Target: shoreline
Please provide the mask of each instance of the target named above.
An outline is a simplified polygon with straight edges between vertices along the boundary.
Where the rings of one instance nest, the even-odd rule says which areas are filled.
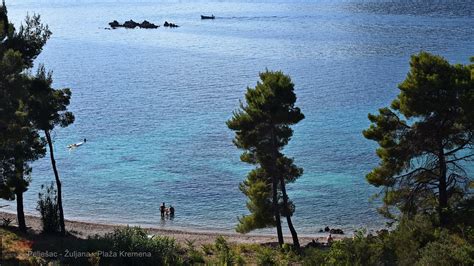
[[[213,243],[218,236],[224,236],[230,243],[241,244],[261,244],[276,243],[277,239],[276,235],[258,234],[255,233],[243,234],[228,232],[205,230],[181,229],[171,228],[167,229],[163,228],[143,227],[149,234],[164,236],[174,238],[178,243],[185,244],[187,240],[192,240],[201,245]],[[65,219],[67,231],[76,236],[83,239],[97,235],[103,235],[112,232],[116,229],[127,227],[128,225],[108,223],[97,223],[71,220]],[[34,233],[41,233],[41,224],[40,217],[28,214],[25,214],[26,224]],[[300,235],[299,239],[302,246],[314,241],[322,243],[326,242],[326,236],[318,236]],[[17,225],[16,214],[4,211],[0,211],[0,217],[12,220],[12,225]],[[340,239],[350,237],[349,235],[333,235],[333,239]],[[291,235],[284,235],[285,243],[292,243]]]

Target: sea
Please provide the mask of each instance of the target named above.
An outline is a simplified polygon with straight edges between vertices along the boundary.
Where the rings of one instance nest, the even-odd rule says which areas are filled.
[[[375,143],[364,138],[361,132],[370,125],[367,115],[389,105],[399,91],[397,87],[408,74],[410,55],[423,51],[441,55],[452,63],[467,64],[474,53],[474,2],[470,0],[414,0],[368,1],[364,0],[306,1],[279,0],[275,1],[165,1],[7,0],[8,16],[17,26],[29,15],[38,14],[53,33],[35,65],[44,64],[53,74],[55,88],[71,88],[72,96],[69,108],[75,115],[75,123],[66,128],[56,128],[53,132],[56,160],[63,186],[64,210],[67,219],[100,223],[126,224],[160,228],[233,232],[240,216],[247,214],[246,197],[239,191],[239,186],[253,166],[240,162],[240,152],[232,143],[234,133],[226,127],[226,122],[238,108],[248,87],[255,86],[262,70],[280,70],[292,77],[298,99],[296,103],[306,118],[293,127],[294,135],[283,152],[294,159],[296,164],[304,169],[304,174],[294,183],[288,185],[289,194],[296,207],[294,223],[300,235],[315,235],[325,226],[340,228],[349,233],[359,229],[376,230],[385,226],[386,222],[377,212],[381,200],[373,197],[382,190],[368,184],[365,177],[378,163]],[[41,186],[55,181],[50,161],[48,155],[32,164],[31,184],[25,195],[25,209],[28,214],[37,215],[36,206]],[[114,20],[121,22],[131,19],[139,22],[146,20],[161,25],[166,21],[178,24],[180,28],[136,29],[109,29],[108,23]],[[162,202],[175,207],[177,213],[173,219],[161,219],[159,209]],[[2,210],[15,212],[15,203],[1,200]],[[66,146],[84,140],[88,142],[70,152]],[[200,15],[215,15],[215,20],[201,20]],[[273,228],[255,233],[273,233]]]

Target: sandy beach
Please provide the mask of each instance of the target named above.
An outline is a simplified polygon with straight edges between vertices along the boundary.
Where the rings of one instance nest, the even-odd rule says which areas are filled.
[[[150,235],[157,235],[171,237],[180,243],[185,243],[186,240],[191,240],[200,245],[214,242],[217,236],[223,236],[230,242],[240,244],[244,243],[251,244],[255,243],[262,244],[276,243],[277,241],[276,236],[259,234],[243,234],[214,231],[200,231],[189,229],[190,230],[165,229],[144,227]],[[112,224],[102,224],[86,222],[66,220],[66,229],[72,234],[80,238],[85,238],[96,235],[103,235],[113,231],[114,229],[126,227],[126,225]],[[35,232],[41,232],[41,222],[39,217],[30,215],[26,215],[26,222],[28,227]],[[320,242],[325,242],[325,236],[299,236],[301,245],[305,245],[313,240]],[[0,218],[12,219],[12,225],[16,225],[16,215],[11,213],[0,212]],[[291,243],[292,241],[290,236],[285,236],[285,242]],[[341,236],[337,236],[334,238],[341,238]]]

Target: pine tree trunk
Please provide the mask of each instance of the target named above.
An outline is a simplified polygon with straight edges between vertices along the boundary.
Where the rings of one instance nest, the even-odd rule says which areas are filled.
[[[56,166],[56,164],[54,156],[53,146],[50,134],[48,130],[45,130],[45,133],[49,147],[50,151],[50,156],[57,187],[57,202],[59,210],[59,215],[60,231],[61,235],[65,235],[66,232],[65,229],[64,215],[62,203],[62,196],[61,181],[60,181],[58,172]]]
[[[282,230],[279,206],[278,205],[278,182],[276,160],[277,160],[276,155],[277,152],[276,141],[274,133],[274,129],[272,127],[271,134],[271,140],[273,145],[272,150],[272,155],[271,153],[272,159],[271,165],[272,171],[271,176],[272,180],[273,204],[274,213],[276,225],[278,240],[280,248],[284,244],[284,240]]]
[[[273,203],[274,213],[276,224],[277,234],[278,238],[278,242],[280,246],[281,247],[284,243],[283,235],[282,230],[280,214],[278,203],[278,183],[276,179],[272,177],[273,181],[272,185],[273,195]]]
[[[17,206],[17,218],[19,230],[22,232],[26,232],[27,231],[24,212],[23,196],[24,188],[21,184],[24,177],[24,163],[16,160],[15,165],[15,177],[18,179],[17,184],[15,188],[15,194]]]
[[[439,202],[438,210],[439,214],[439,219],[441,226],[446,226],[448,222],[446,214],[446,210],[448,206],[447,189],[447,183],[446,179],[447,175],[447,169],[446,162],[443,149],[441,147],[441,150],[439,156],[439,163],[440,171],[438,192],[439,192],[438,198]]]
[[[23,192],[16,192],[17,210],[17,217],[19,229],[21,232],[25,232],[27,231],[25,219],[23,203]]]
[[[280,184],[283,196],[283,200],[284,206],[287,212],[286,217],[289,229],[291,233],[293,241],[294,248],[298,251],[300,250],[300,246],[299,241],[296,230],[295,229],[292,222],[290,212],[289,214],[288,197],[286,191],[286,185],[283,177],[280,177]]]

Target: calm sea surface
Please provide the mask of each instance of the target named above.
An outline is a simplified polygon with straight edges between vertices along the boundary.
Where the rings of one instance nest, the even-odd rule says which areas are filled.
[[[307,117],[294,128],[294,137],[285,150],[306,172],[297,182],[289,186],[289,192],[297,207],[294,221],[301,234],[313,234],[325,225],[341,227],[347,230],[361,227],[376,228],[384,224],[376,211],[377,202],[370,202],[369,197],[378,191],[365,182],[365,174],[376,165],[375,144],[363,138],[361,131],[369,125],[367,114],[389,104],[398,92],[396,88],[406,75],[410,55],[423,50],[443,55],[452,62],[465,63],[474,55],[474,4],[470,1],[394,1],[390,2],[342,1],[214,2],[178,1],[134,3],[130,1],[39,1],[11,0],[7,2],[13,22],[18,23],[28,14],[39,13],[54,33],[37,62],[54,71],[55,87],[70,87],[73,92],[71,108],[77,119],[72,126],[54,131],[57,161],[64,188],[64,205],[66,218],[90,221],[199,229],[233,230],[238,217],[246,213],[245,198],[237,188],[251,167],[239,161],[240,152],[232,144],[233,134],[225,125],[242,98],[247,86],[255,86],[259,70],[282,70],[293,78],[298,98],[297,104]],[[47,157],[33,164],[32,184],[26,195],[26,210],[34,214],[40,185],[55,180]],[[150,21],[161,24],[166,20],[179,24],[181,28],[148,30],[103,29],[114,19],[122,22],[129,19]],[[160,221],[158,208],[162,201],[176,206],[177,215],[174,220]],[[66,146],[87,137],[87,144],[69,153]],[[215,14],[213,21],[199,19],[201,14]],[[15,204],[11,201],[9,211],[15,211]]]

